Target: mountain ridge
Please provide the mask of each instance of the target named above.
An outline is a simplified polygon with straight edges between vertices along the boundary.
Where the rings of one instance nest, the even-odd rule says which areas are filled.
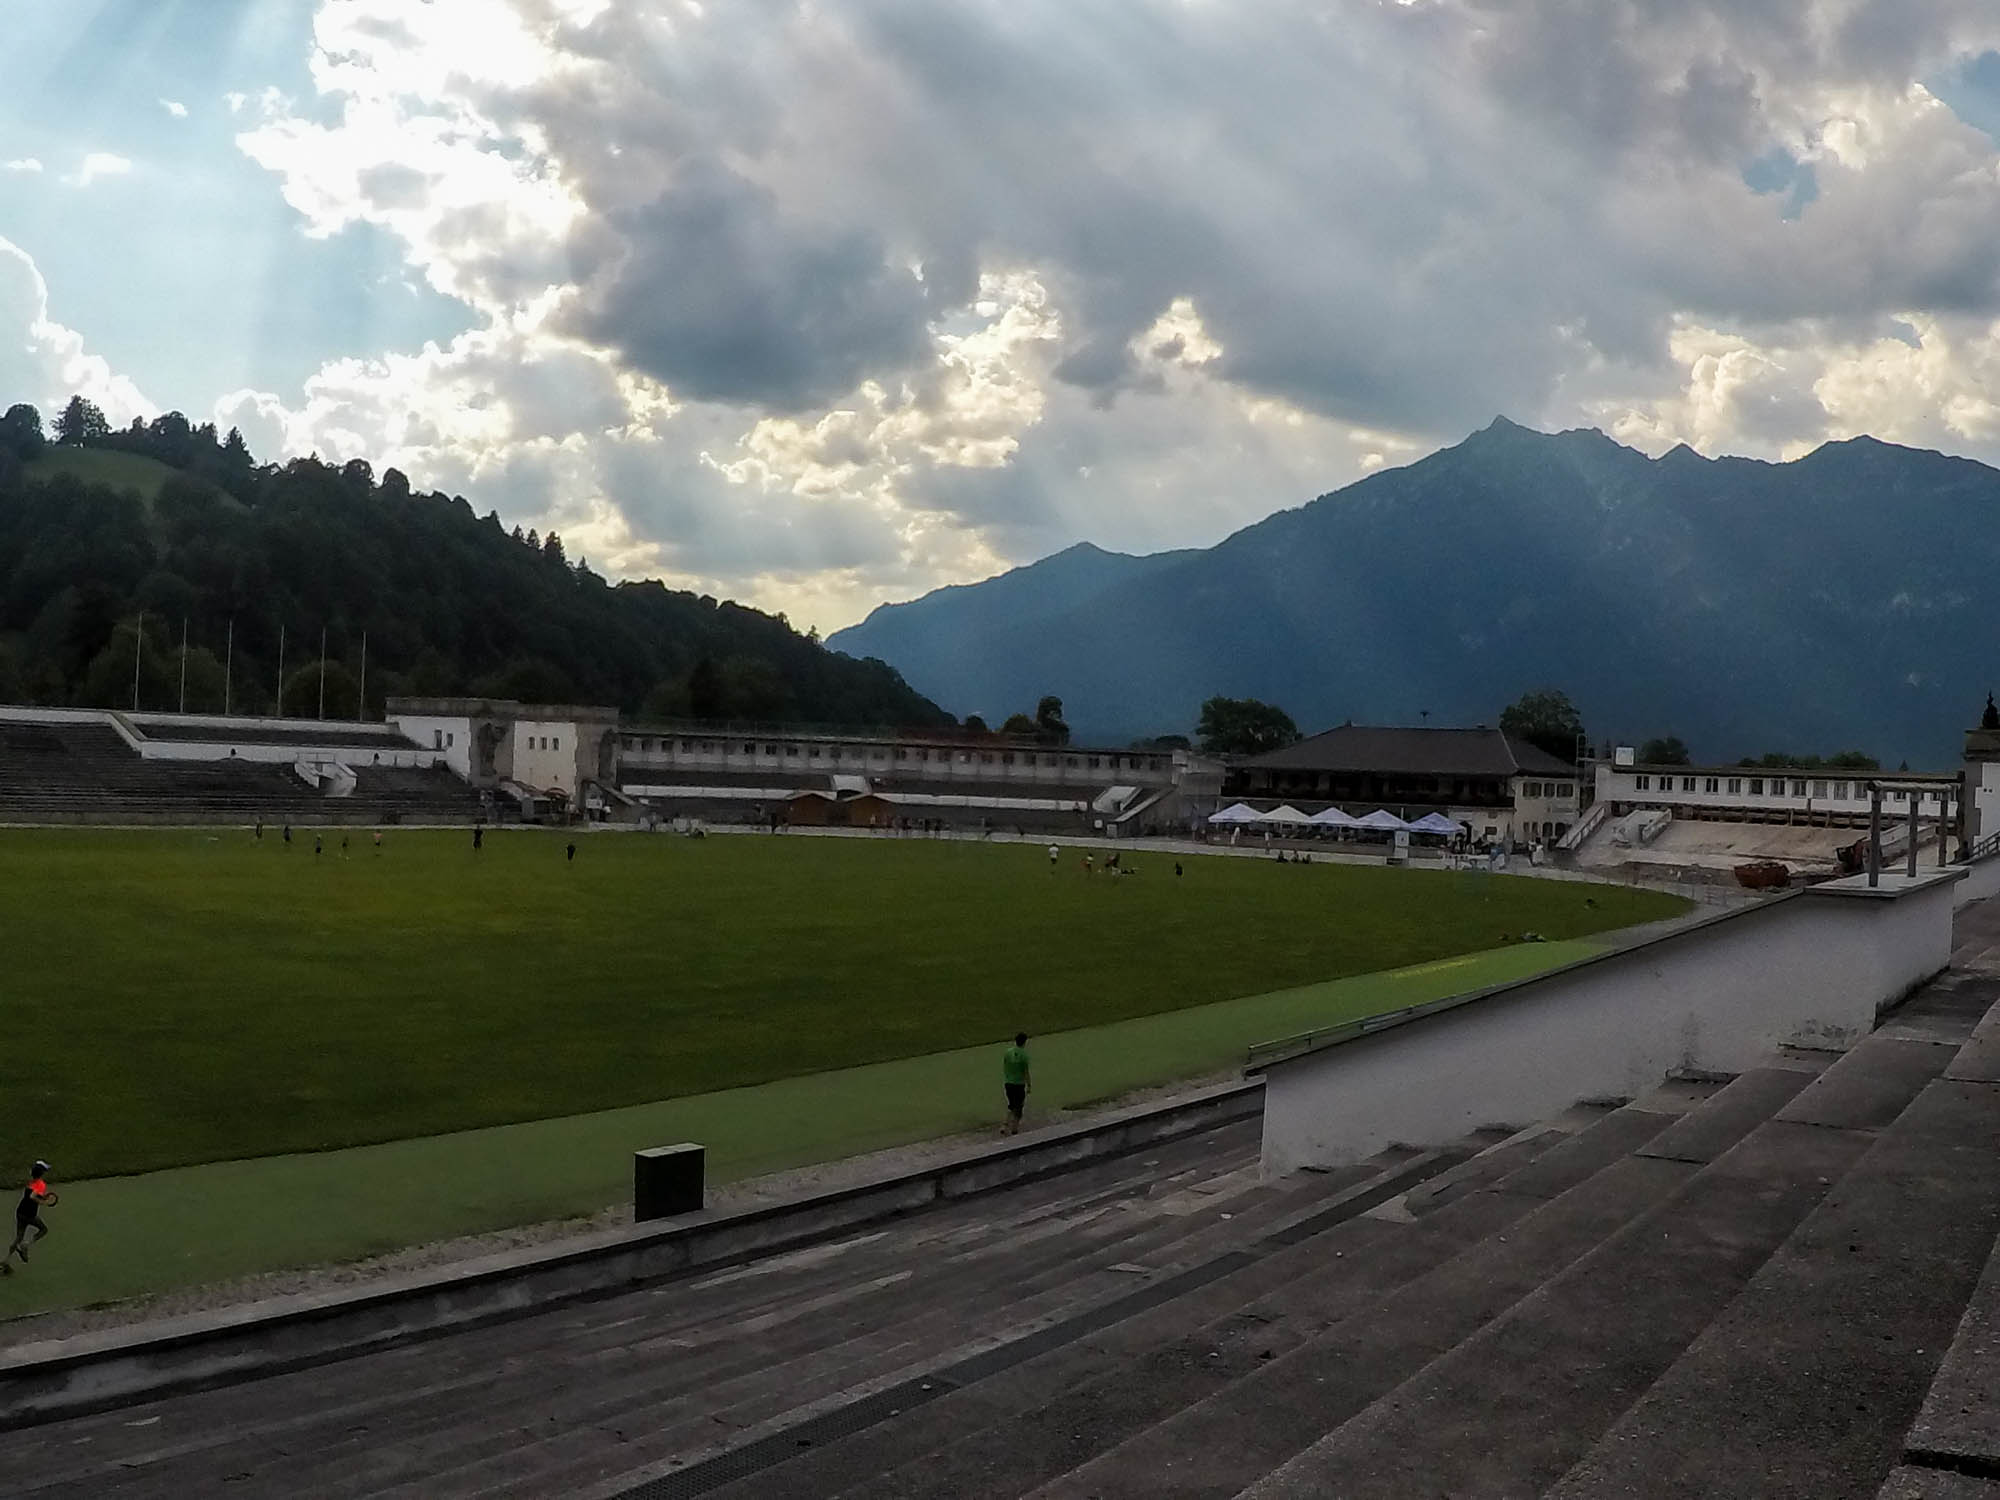
[[[994,605],[993,579],[876,612],[828,644],[885,660],[953,711],[1007,712],[1055,692],[1077,731],[1107,737],[1189,730],[1201,699],[1217,693],[1277,700],[1308,728],[1344,720],[1488,722],[1518,693],[1549,684],[1571,692],[1595,735],[1627,739],[1675,732],[1710,760],[1780,749],[1821,752],[1859,746],[1885,759],[1943,764],[1956,757],[1962,720],[1988,687],[1981,624],[2000,609],[2000,473],[1976,461],[1863,437],[1830,441],[1789,462],[1700,455],[1684,445],[1653,458],[1588,427],[1547,435],[1501,418],[1457,444],[1259,519],[1206,548],[1130,557],[1103,569],[1086,553],[1056,606],[1018,615]],[[1906,535],[1951,538],[1950,547],[1899,545]]]

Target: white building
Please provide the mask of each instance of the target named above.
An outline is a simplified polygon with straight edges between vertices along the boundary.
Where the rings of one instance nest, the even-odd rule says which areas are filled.
[[[1661,808],[1678,816],[1732,821],[1801,823],[1810,825],[1865,827],[1870,815],[1872,782],[1884,781],[1883,812],[1885,819],[1907,819],[1914,796],[1920,820],[1929,825],[1941,815],[1949,822],[1957,819],[1961,778],[1955,774],[1924,774],[1823,767],[1702,767],[1637,763],[1629,749],[1619,748],[1611,761],[1595,763],[1596,798],[1616,815],[1643,808]]]
[[[524,705],[510,700],[391,698],[386,705],[388,722],[476,787],[510,784],[529,794],[575,803],[588,784],[616,785],[617,711],[613,708],[570,705]]]

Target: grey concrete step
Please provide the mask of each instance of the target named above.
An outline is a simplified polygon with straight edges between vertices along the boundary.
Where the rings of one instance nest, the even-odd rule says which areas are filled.
[[[1740,1294],[1760,1272],[1782,1285],[1782,1247],[1811,1233],[1803,1227],[1817,1208],[1867,1195],[1857,1165],[1882,1142],[1871,1122],[1923,1115],[1921,1093],[1949,1059],[1949,1047],[1869,1038],[1843,1057],[1763,1125],[1702,1169],[1679,1192],[1548,1282],[1496,1321],[1246,1492],[1258,1500],[1327,1493],[1331,1481],[1352,1495],[1456,1494],[1529,1495],[1559,1481],[1670,1368],[1688,1368],[1690,1346],[1744,1302]],[[1566,1496],[1740,1493],[1752,1474],[1754,1494],[1840,1494],[1839,1489],[1779,1490],[1735,1434],[1756,1429],[1767,1401],[1761,1387],[1740,1385],[1697,1410],[1611,1475],[1584,1466]],[[1698,1455],[1703,1475],[1695,1488],[1667,1490],[1662,1470],[1674,1442]],[[1777,1303],[1764,1297],[1762,1333],[1772,1333]],[[1809,1378],[1810,1397],[1825,1409],[1828,1392]],[[1868,1200],[1860,1211],[1878,1216],[1885,1205]],[[1886,1463],[1870,1477],[1865,1494],[1878,1484]]]
[[[1905,1438],[1905,1455],[1910,1461],[1934,1468],[1942,1466],[1983,1471],[1989,1478],[2000,1480],[2000,1390],[2000,1246],[1997,1242],[1957,1325],[1943,1359],[1932,1380],[1917,1417]]]
[[[2000,1500],[2000,1482],[1925,1467],[1897,1467],[1877,1493],[1876,1500]]]
[[[412,1404],[331,1445],[317,1444],[258,1470],[274,1486],[314,1465],[339,1476],[323,1492],[394,1495],[406,1491],[428,1496],[479,1492],[489,1480],[533,1471],[532,1450],[545,1446],[559,1465],[587,1446],[603,1449],[613,1472],[649,1452],[705,1447],[794,1405],[973,1336],[984,1309],[1003,1306],[1022,1319],[1059,1316],[1072,1305],[1122,1289],[1129,1278],[1106,1269],[1112,1261],[1174,1243],[1197,1245],[1233,1232],[1219,1214],[1241,1207],[1244,1194],[1214,1197],[1207,1214],[1135,1216],[1108,1234],[1090,1234],[1097,1199],[1083,1198],[1071,1233],[1031,1240],[1010,1257],[983,1243],[969,1263],[932,1267],[919,1279],[906,1263],[878,1285],[865,1280],[803,1298],[795,1292],[767,1314],[710,1327],[700,1348],[655,1336],[582,1355],[562,1343],[566,1367],[589,1377],[552,1390],[541,1366],[512,1355],[508,1381],[495,1383],[490,1399],[470,1411],[456,1392],[432,1407]],[[1256,1192],[1267,1213],[1285,1196]]]
[[[1761,1494],[1797,1497],[1872,1493],[1907,1445],[1934,1463],[1964,1462],[1992,1437],[1993,1364],[1975,1371],[1973,1359],[1935,1386],[1934,1425],[1904,1439],[2000,1231],[2000,1090],[1946,1081],[1928,1087],[1679,1363],[1627,1414],[1555,1493],[1568,1499],[1611,1494],[1690,1496],[1712,1493],[1724,1476],[1755,1470]]]
[[[1006,1201],[1018,1222],[1039,1225],[1078,1205],[1098,1203],[1122,1181],[1126,1194],[1182,1188],[1242,1172],[1255,1158],[1254,1124],[1170,1144],[1139,1158],[1096,1164],[1003,1194],[910,1217],[842,1252],[837,1244],[786,1258],[792,1268],[763,1276],[756,1267],[651,1288],[294,1374],[0,1437],[0,1455],[10,1447],[35,1458],[23,1471],[27,1484],[62,1493],[107,1481],[133,1493],[197,1493],[204,1473],[256,1473],[264,1461],[292,1462],[303,1474],[320,1454],[360,1455],[391,1473],[403,1448],[422,1451],[456,1428],[492,1437],[505,1419],[498,1409],[511,1400],[547,1400],[552,1372],[593,1371],[590,1361],[654,1339],[659,1343],[641,1361],[643,1377],[672,1386],[703,1360],[741,1363],[739,1327],[746,1317],[795,1312],[799,1304],[856,1280],[915,1265],[925,1277],[985,1276],[1000,1284],[1023,1269],[1054,1275],[1076,1259],[1056,1235],[1022,1252],[985,1233],[996,1201]],[[787,1338],[811,1338],[810,1319],[793,1317],[765,1336],[765,1349],[782,1363]],[[681,1386],[700,1395],[701,1374]],[[52,1452],[76,1461],[50,1463]],[[235,1493],[256,1492],[239,1480]]]
[[[1413,1275],[1405,1250],[1420,1234],[1409,1225],[1527,1165],[1571,1137],[1568,1129],[1528,1132],[1396,1196],[1402,1221],[1358,1216],[1258,1258],[1231,1275],[1084,1343],[1040,1358],[1013,1387],[1021,1397],[994,1410],[984,1382],[967,1390],[963,1405],[949,1398],[861,1436],[718,1492],[721,1497],[827,1496],[851,1488],[874,1497],[921,1492],[935,1481],[938,1467],[926,1457],[948,1445],[953,1493],[968,1497],[987,1492],[972,1476],[983,1460],[1000,1488],[1054,1475],[1108,1440],[1107,1431],[1133,1431],[1233,1374],[1244,1360],[1263,1359],[1295,1338],[1277,1307],[1306,1280],[1324,1286],[1328,1261],[1341,1257],[1343,1287],[1355,1298]],[[1097,1414],[1094,1423],[1078,1419],[1083,1410]]]
[[[1113,1497],[1230,1496],[1258,1480],[1500,1317],[1563,1268],[1589,1255],[1607,1239],[1668,1199],[1703,1169],[1691,1161],[1630,1154],[1665,1132],[1657,1118],[1609,1145],[1578,1181],[1558,1177],[1559,1151],[1553,1151],[1506,1183],[1494,1196],[1520,1198],[1517,1217],[1388,1295],[1371,1298],[1297,1347],[1033,1492],[1041,1500],[1109,1500]],[[1704,1119],[1723,1119],[1747,1133],[1812,1079],[1812,1073],[1769,1070],[1741,1077],[1682,1118],[1689,1136],[1716,1143]],[[1557,1191],[1549,1199],[1529,1195],[1539,1174]],[[1758,1100],[1756,1111],[1742,1108],[1746,1096]]]
[[[1211,1253],[1178,1257],[1186,1264],[1174,1275],[1172,1266],[1161,1266],[1159,1275],[1135,1279],[1128,1294],[1110,1303],[1095,1297],[1076,1314],[1090,1323],[1089,1338],[1104,1337],[1116,1345],[1129,1318],[1117,1308],[1128,1298],[1147,1304],[1179,1279],[1193,1278],[1195,1286],[1187,1295],[1199,1297],[1218,1281],[1258,1266],[1261,1258],[1243,1253],[1243,1246],[1311,1231],[1316,1224],[1353,1211],[1423,1175],[1442,1170],[1447,1160],[1396,1152],[1390,1172],[1315,1205],[1312,1195],[1301,1195],[1301,1207],[1262,1232],[1252,1227],[1221,1257]],[[1010,1322],[1004,1308],[986,1308],[984,1335],[1002,1328],[1010,1338],[1027,1337],[1027,1345],[995,1345],[992,1339],[968,1340],[955,1349],[906,1366],[891,1377],[906,1380],[934,1377],[937,1391],[957,1391],[960,1386],[983,1393],[1007,1385],[1017,1363],[1029,1361],[1035,1348],[1047,1344],[1049,1358],[1058,1358],[1085,1340],[1065,1333],[1065,1322],[1058,1321],[1041,1332],[1017,1320]],[[679,1467],[717,1479],[713,1471],[718,1463],[727,1469],[747,1463],[740,1441],[734,1451],[711,1454],[663,1443],[662,1450],[685,1461]],[[601,1477],[597,1461],[587,1458],[559,1472],[571,1494],[579,1488],[578,1481]],[[867,1407],[868,1388],[855,1388],[846,1394]],[[780,1430],[768,1440],[782,1444],[792,1440]],[[813,1481],[806,1493],[827,1493]],[[1325,1177],[1327,1183],[1339,1183],[1343,1173]],[[827,1415],[838,1426],[840,1413],[837,1408]],[[931,1402],[914,1403],[928,1416]],[[767,1494],[766,1488],[754,1487],[748,1493]],[[759,1483],[769,1476],[759,1471]],[[980,1366],[977,1376],[967,1371]]]

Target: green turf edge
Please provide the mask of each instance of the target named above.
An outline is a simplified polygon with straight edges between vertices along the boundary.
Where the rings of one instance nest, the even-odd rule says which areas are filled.
[[[62,1202],[47,1214],[53,1234],[26,1271],[0,1282],[0,1319],[112,1301],[295,1267],[350,1261],[436,1240],[590,1213],[629,1198],[632,1151],[689,1139],[705,1144],[711,1185],[998,1124],[1001,1112],[997,1047],[980,1046],[601,1112],[313,1154],[267,1157],[61,1185]],[[1029,1117],[1232,1067],[1250,1044],[1545,972],[1600,949],[1600,938],[1515,946],[1039,1037],[1032,1043],[1035,1083]]]

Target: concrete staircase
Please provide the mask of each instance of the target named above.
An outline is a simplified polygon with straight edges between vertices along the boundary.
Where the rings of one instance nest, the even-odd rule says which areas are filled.
[[[0,1455],[23,1494],[689,1497],[1063,1497],[1539,1497],[2000,1496],[2000,1010],[2000,912],[1976,908],[1966,924],[1962,963],[1846,1054],[1787,1052],[1736,1078],[1671,1081],[1635,1100],[1588,1105],[1520,1131],[1497,1126],[1436,1153],[1394,1152],[1351,1169],[1261,1181],[1253,1125],[1236,1125],[762,1261],[269,1379],[0,1435]]]

